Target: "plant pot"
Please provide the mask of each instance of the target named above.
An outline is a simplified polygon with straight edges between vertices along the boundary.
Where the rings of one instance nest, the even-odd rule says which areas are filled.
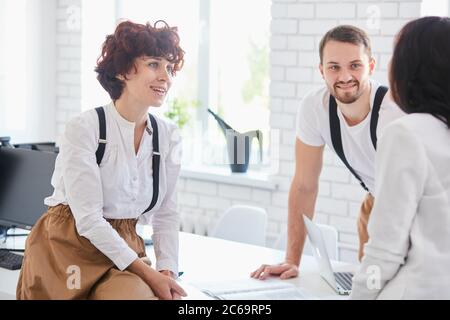
[[[241,134],[233,130],[227,130],[226,135],[227,149],[229,164],[232,172],[237,172],[242,173],[247,172],[250,160],[251,149],[250,136],[243,134]]]
[[[262,161],[262,152],[263,154],[262,145],[262,132],[258,130],[249,131],[244,133],[240,133],[235,130],[220,117],[209,109],[208,112],[214,116],[225,137],[227,145],[227,151],[230,167],[232,172],[237,172],[242,173],[247,171],[249,166],[251,150],[251,143],[253,138],[257,138],[259,143],[260,161]]]

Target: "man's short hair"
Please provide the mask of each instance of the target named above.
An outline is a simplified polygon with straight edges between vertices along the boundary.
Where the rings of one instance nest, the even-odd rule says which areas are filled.
[[[366,32],[363,30],[354,26],[348,25],[340,25],[330,30],[325,34],[321,40],[319,52],[320,52],[320,62],[322,65],[323,58],[323,54],[324,48],[327,42],[331,41],[335,41],[349,43],[354,44],[359,46],[363,45],[370,59],[371,55],[372,56],[370,40]]]

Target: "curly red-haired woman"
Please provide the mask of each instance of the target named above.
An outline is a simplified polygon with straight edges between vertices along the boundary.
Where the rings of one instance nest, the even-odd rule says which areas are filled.
[[[17,299],[176,299],[186,294],[174,279],[178,273],[178,243],[179,215],[176,209],[175,187],[179,174],[180,141],[176,126],[148,113],[149,107],[160,107],[171,85],[173,77],[183,64],[184,51],[180,47],[176,28],[171,28],[163,21],[144,25],[126,21],[119,24],[113,34],[106,37],[96,69],[99,81],[113,100],[108,105],[84,112],[69,122],[62,138],[52,180],[54,194],[44,200],[49,209],[34,226],[27,240],[24,260],[17,289]],[[148,224],[152,222],[156,264],[154,269],[146,256],[144,242],[136,232],[136,223]]]

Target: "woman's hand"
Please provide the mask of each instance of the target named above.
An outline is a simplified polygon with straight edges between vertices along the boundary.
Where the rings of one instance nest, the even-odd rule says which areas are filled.
[[[173,279],[177,279],[177,277],[172,271],[168,270],[160,270],[159,272],[164,275],[169,277]],[[181,296],[178,293],[174,292],[173,295],[173,300],[181,300]]]
[[[180,300],[182,296],[187,296],[186,292],[179,285],[170,275],[166,275],[151,269],[152,273],[149,277],[147,282],[154,292],[156,296],[163,300]],[[169,274],[171,272],[166,270]]]
[[[172,277],[166,275],[156,271],[140,259],[138,257],[128,268],[129,271],[137,275],[146,282],[153,291],[156,296],[160,299],[165,300],[179,300],[183,296],[187,296],[186,292],[178,284]],[[171,272],[166,270],[164,271]]]
[[[160,270],[159,272],[162,274],[172,278],[172,279],[176,279],[177,278],[173,272],[169,270]]]

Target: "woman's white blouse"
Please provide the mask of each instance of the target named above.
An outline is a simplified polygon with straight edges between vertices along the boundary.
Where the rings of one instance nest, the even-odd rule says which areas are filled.
[[[152,159],[153,148],[152,141],[153,128],[149,119],[137,155],[134,149],[134,132],[135,124],[124,119],[117,111],[113,103],[105,106],[106,122],[106,144],[105,153],[101,165],[97,166],[95,153],[98,147],[99,133],[99,122],[97,114],[94,109],[85,112],[70,121],[60,142],[60,152],[56,161],[52,182],[54,189],[53,195],[45,199],[45,204],[52,207],[61,204],[69,205],[73,214],[79,234],[90,240],[92,244],[113,261],[120,270],[125,270],[138,256],[118,234],[105,219],[139,219],[139,223],[147,224],[152,223],[154,233],[152,238],[154,243],[157,270],[170,270],[177,275],[178,269],[178,245],[179,215],[176,209],[176,183],[179,175],[181,154],[181,141],[178,129],[175,125],[156,117],[159,136],[159,147],[161,156],[159,176],[159,198],[153,209],[146,213],[142,214],[148,207],[153,196]]]
[[[409,114],[395,121],[385,128],[379,141],[376,157],[375,202],[368,226],[369,240],[364,249],[365,254],[358,272],[354,277],[351,297],[357,299],[450,299],[450,131],[444,123],[429,114]]]

